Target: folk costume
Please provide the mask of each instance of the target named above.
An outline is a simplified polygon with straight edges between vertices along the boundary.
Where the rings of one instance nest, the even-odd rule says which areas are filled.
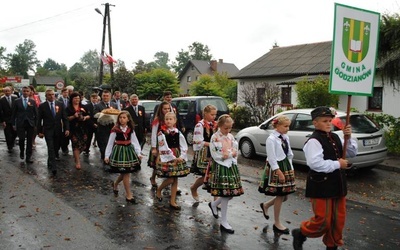
[[[158,134],[161,130],[161,126],[165,126],[163,121],[159,121],[158,119],[152,122],[152,126],[150,142],[151,145],[149,154],[148,161],[147,163],[149,167],[155,169],[156,167],[156,161],[157,157],[154,156],[152,152],[152,148],[158,148],[158,144],[157,137]]]
[[[259,188],[259,192],[272,196],[284,196],[288,194],[292,193],[296,191],[294,169],[292,163],[293,153],[290,147],[290,144],[288,136],[284,134],[283,135],[278,132],[274,130],[271,134],[266,141],[267,161],[261,181]],[[278,176],[275,171],[279,169],[281,170],[285,177],[285,182],[280,184]]]
[[[110,172],[117,173],[130,173],[139,170],[140,166],[140,160],[138,156],[141,152],[141,148],[133,129],[129,127],[114,126],[111,131],[105,153],[106,158],[109,158]]]
[[[187,158],[187,153],[188,147],[185,139],[182,133],[176,128],[168,128],[163,124],[159,133],[157,134],[158,152],[159,153],[156,162],[156,173],[158,177],[182,177],[187,176],[190,172],[189,168],[186,166]],[[181,157],[184,161],[180,163],[173,162],[175,159]]]
[[[228,197],[239,196],[245,193],[242,187],[241,180],[239,172],[237,165],[237,155],[233,157],[232,153],[237,152],[238,148],[238,144],[233,135],[229,133],[228,135],[223,135],[219,130],[214,134],[212,136],[210,142],[210,150],[212,158],[212,162],[209,180],[210,187],[208,191],[210,192],[212,196],[224,197]],[[228,153],[229,157],[226,159],[223,158],[224,153]]]
[[[194,130],[193,145],[194,155],[191,170],[191,172],[195,174],[204,176],[207,170],[208,165],[209,166],[211,154],[208,146],[204,146],[205,142],[210,142],[211,137],[214,133],[217,127],[216,121],[208,122],[203,119],[196,125]]]

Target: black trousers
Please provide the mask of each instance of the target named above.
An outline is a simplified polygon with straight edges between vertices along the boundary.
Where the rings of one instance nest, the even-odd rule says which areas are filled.
[[[105,151],[107,146],[108,141],[111,130],[114,125],[112,124],[110,125],[102,126],[104,125],[98,125],[96,134],[96,138],[98,146],[100,150],[101,155],[101,159],[104,160],[105,155]]]
[[[11,123],[6,123],[6,127],[4,129],[4,133],[8,149],[12,149],[14,147],[16,136],[17,138],[17,133],[13,128]]]
[[[96,130],[97,129],[89,127],[91,128],[88,128],[87,135],[88,140],[87,138],[87,140],[85,152],[88,153],[90,152],[90,149],[93,137],[96,132]]]
[[[27,160],[28,159],[32,156],[32,145],[33,141],[34,127],[31,126],[27,120],[25,120],[23,125],[17,127],[17,134],[19,138],[19,142],[20,154],[23,155],[24,153],[25,152]],[[26,140],[26,151],[25,148],[25,138]]]
[[[65,137],[62,133],[61,131],[56,131],[52,130],[50,131],[46,131],[45,136],[45,140],[47,145],[48,153],[48,159],[47,164],[48,162],[48,168],[52,170],[57,170],[57,165],[54,158],[58,157],[58,152],[60,148],[60,142],[62,137],[66,138]]]

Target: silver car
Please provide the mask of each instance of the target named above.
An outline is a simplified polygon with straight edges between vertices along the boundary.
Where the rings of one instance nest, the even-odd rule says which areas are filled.
[[[265,147],[267,139],[274,129],[271,123],[276,116],[283,114],[287,116],[291,121],[290,128],[288,134],[290,138],[291,147],[294,154],[293,162],[299,164],[306,165],[305,155],[302,149],[307,139],[312,133],[314,129],[310,113],[313,109],[296,109],[282,112],[270,118],[258,126],[254,126],[243,129],[238,132],[236,136],[242,156],[246,158],[252,158],[255,154],[263,156],[267,156]],[[352,128],[352,138],[356,139],[358,143],[358,155],[354,158],[348,158],[353,165],[353,169],[362,168],[372,168],[377,164],[383,161],[387,155],[387,150],[384,137],[384,131],[377,126],[373,121],[363,114],[359,113],[350,113],[350,124]],[[337,111],[337,116],[341,121],[345,125],[346,117],[346,113],[342,111]],[[343,132],[337,126],[332,126],[334,132],[343,138]]]

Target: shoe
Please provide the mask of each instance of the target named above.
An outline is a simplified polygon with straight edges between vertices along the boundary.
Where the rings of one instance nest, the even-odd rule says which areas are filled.
[[[130,199],[126,198],[126,202],[134,204],[136,204],[136,201],[134,197],[133,197]]]
[[[306,237],[302,234],[300,228],[297,228],[292,230],[293,242],[293,248],[296,250],[301,250],[303,249],[302,246],[304,242],[305,240],[306,242]]]
[[[26,163],[34,163],[34,162],[31,158],[27,158],[26,161]]]
[[[170,208],[174,209],[175,210],[181,210],[181,206],[177,205],[174,205],[170,204]]]
[[[326,250],[336,250],[339,248],[336,246],[332,247],[328,247],[327,245]]]
[[[176,193],[177,196],[181,196],[182,192],[182,191],[178,189]]]
[[[214,211],[212,207],[211,202],[209,202],[208,206],[209,206],[211,210],[214,217],[214,218],[218,219],[219,215],[218,217],[218,213],[214,213]]]
[[[273,231],[278,233],[285,234],[289,234],[289,230],[290,229],[286,228],[282,230],[278,228],[274,225],[273,226]]]
[[[62,155],[63,153],[63,156],[65,156],[69,154],[69,151],[63,151]]]
[[[55,159],[56,161],[60,161],[60,157],[58,156],[56,156]]]
[[[20,159],[24,160],[22,159],[24,159],[24,154],[22,153],[20,153]]]
[[[84,156],[89,156],[89,152],[84,152]]]
[[[111,183],[113,191],[115,197],[118,197],[119,191],[120,190],[114,189],[114,182]]]
[[[156,183],[152,183],[152,179],[150,176],[150,180],[152,188],[153,189],[157,189],[158,188],[158,184]],[[155,181],[155,180],[154,179],[154,181]]]
[[[226,232],[230,234],[234,234],[234,230],[232,229],[225,228],[221,223],[220,228],[221,232]]]
[[[266,214],[265,211],[263,203],[260,203],[260,206],[262,210],[264,216],[266,220],[269,220],[269,215]]]

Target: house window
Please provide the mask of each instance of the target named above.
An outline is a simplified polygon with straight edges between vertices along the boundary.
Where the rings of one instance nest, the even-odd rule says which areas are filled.
[[[199,77],[200,76],[196,76],[196,81],[198,81]]]
[[[192,70],[196,69],[195,68],[192,64],[191,69]]]
[[[372,97],[368,97],[368,110],[382,110],[382,101],[383,91],[383,87],[374,87],[373,94],[373,96]]]
[[[257,88],[257,105],[260,106],[264,106],[265,104],[265,88]]]
[[[191,76],[187,76],[187,82],[191,82]]]
[[[284,104],[291,104],[291,87],[282,87],[281,90],[281,103]]]

